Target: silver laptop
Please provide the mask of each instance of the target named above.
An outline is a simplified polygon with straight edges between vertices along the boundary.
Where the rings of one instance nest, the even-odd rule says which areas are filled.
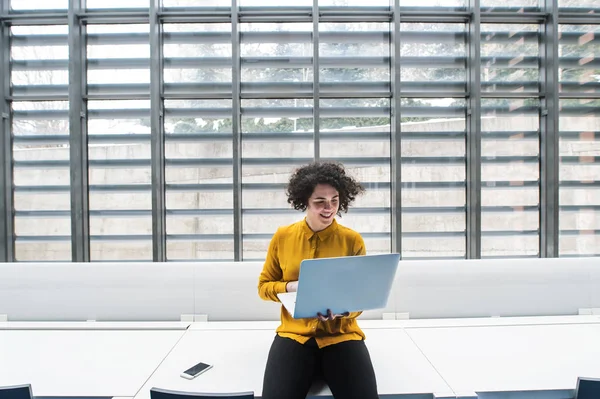
[[[283,293],[278,294],[278,298],[293,318],[315,318],[319,312],[325,316],[328,309],[337,314],[385,308],[386,306],[400,258],[399,253],[311,259],[301,261],[297,292]]]

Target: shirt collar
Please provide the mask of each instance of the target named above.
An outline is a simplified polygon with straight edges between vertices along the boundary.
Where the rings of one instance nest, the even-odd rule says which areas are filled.
[[[312,231],[307,222],[305,218],[302,224],[302,228],[305,235],[309,240],[316,235],[322,241],[326,239],[338,230],[338,224],[335,217],[332,222],[328,227],[321,231],[317,232]]]

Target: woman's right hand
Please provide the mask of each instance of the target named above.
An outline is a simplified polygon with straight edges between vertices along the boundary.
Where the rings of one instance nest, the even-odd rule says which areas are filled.
[[[286,292],[296,292],[297,290],[298,285],[298,281],[291,281],[286,284]]]

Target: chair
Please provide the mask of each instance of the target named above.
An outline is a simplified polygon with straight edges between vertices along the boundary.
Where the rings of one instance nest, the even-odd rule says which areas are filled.
[[[31,384],[25,384],[27,385],[10,386],[4,387],[0,387],[0,399],[32,399],[33,395],[32,396]]]
[[[175,391],[157,388],[151,388],[150,393],[151,399],[254,399],[254,392],[245,392],[223,393],[207,393],[185,392]]]
[[[600,379],[585,378],[579,377],[577,383],[577,387],[575,393],[575,399],[596,399],[600,398]]]

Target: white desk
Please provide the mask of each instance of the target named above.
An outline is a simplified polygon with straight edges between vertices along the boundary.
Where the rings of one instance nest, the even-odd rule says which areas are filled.
[[[134,396],[139,389],[185,332],[185,329],[156,331],[148,330],[121,330],[117,331],[103,330],[0,330],[0,387],[21,384],[31,384],[34,396]]]
[[[274,338],[274,330],[261,329],[235,330],[224,329],[218,330],[189,330],[179,342],[139,392],[135,399],[148,399],[151,387],[184,391],[211,392],[253,391],[257,397],[261,395],[263,376],[269,349]],[[364,331],[367,335],[367,343],[377,376],[379,393],[387,396],[411,393],[451,393],[450,389],[402,329],[374,329]],[[190,381],[179,377],[180,372],[200,361],[206,362],[214,365],[213,369]],[[318,396],[327,396],[331,394],[328,388],[324,387],[321,391],[312,393]]]
[[[521,391],[534,390],[567,390],[575,388],[577,377],[600,377],[600,324],[570,324],[434,328],[409,328],[405,330],[423,352],[455,393],[468,395],[477,392]]]
[[[512,326],[570,324],[600,324],[600,316],[594,315],[575,315],[571,316],[545,316],[523,317],[494,317],[472,318],[432,319],[381,320],[358,320],[360,326],[363,330],[407,328],[428,328],[451,327],[473,327],[496,326]],[[189,330],[269,330],[274,331],[280,325],[280,321],[240,321],[230,322],[213,321],[209,322],[194,322],[189,325]]]

